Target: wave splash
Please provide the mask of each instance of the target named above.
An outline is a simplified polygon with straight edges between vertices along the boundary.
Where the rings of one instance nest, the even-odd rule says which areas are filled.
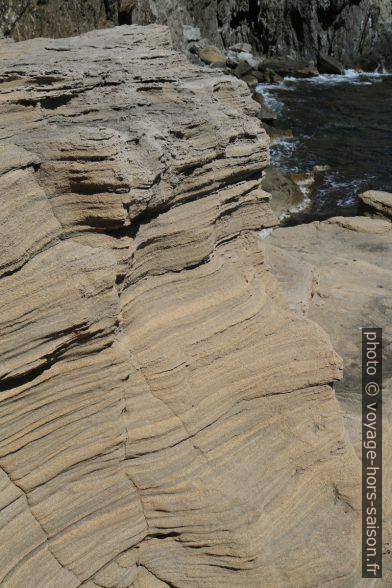
[[[331,216],[357,214],[358,194],[368,189],[392,191],[392,177],[389,171],[392,158],[392,74],[385,74],[381,71],[371,72],[361,72],[346,69],[345,75],[322,75],[312,78],[286,78],[281,84],[260,84],[257,89],[264,97],[266,104],[279,115],[278,125],[286,129],[292,129],[294,137],[273,140],[271,147],[271,157],[272,165],[286,171],[295,173],[310,172],[317,166],[326,166],[325,170],[318,172],[311,196],[312,203],[305,220],[322,220]]]

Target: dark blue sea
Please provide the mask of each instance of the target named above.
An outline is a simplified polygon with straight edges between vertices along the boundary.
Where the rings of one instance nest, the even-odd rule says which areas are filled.
[[[318,173],[310,195],[311,200],[308,208],[292,218],[291,223],[325,219],[337,215],[355,215],[358,207],[358,194],[369,189],[392,191],[392,76],[377,74],[360,74],[349,70],[345,76],[326,75],[304,80],[286,78],[284,83],[276,85],[260,85],[257,90],[263,93],[267,104],[279,114],[279,127],[292,129],[294,135],[293,139],[281,139],[272,144],[272,165],[291,172],[310,172],[316,166],[324,166],[325,171]]]

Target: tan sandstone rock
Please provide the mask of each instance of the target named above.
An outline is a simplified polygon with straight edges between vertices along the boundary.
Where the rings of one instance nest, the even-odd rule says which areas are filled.
[[[387,192],[370,190],[360,195],[360,199],[365,206],[369,208],[371,213],[376,216],[383,217],[392,220],[392,194]]]
[[[0,584],[7,588],[109,587],[252,588],[268,587],[361,586],[359,563],[359,463],[348,441],[331,383],[341,378],[341,363],[324,331],[313,322],[292,312],[268,266],[257,230],[277,224],[266,193],[259,187],[262,170],[268,165],[268,138],[255,117],[257,107],[244,83],[208,68],[192,66],[173,50],[166,27],[121,27],[56,41],[44,39],[2,46],[0,101],[0,226],[1,369],[0,378]]]
[[[225,67],[227,59],[223,53],[216,47],[212,46],[207,47],[203,48],[197,53],[202,61],[209,65],[215,66],[217,67],[221,66]]]
[[[268,167],[264,173],[262,181],[262,186],[267,192],[271,194],[271,206],[273,211],[281,221],[291,212],[301,208],[304,204],[305,197],[299,186],[293,180],[289,174],[277,168],[272,167]]]
[[[377,583],[387,586],[392,585],[392,560],[391,555],[392,533],[392,470],[390,457],[392,453],[392,373],[391,369],[392,329],[390,320],[392,308],[392,226],[389,221],[364,217],[336,217],[327,221],[276,230],[264,243],[273,272],[282,284],[293,309],[308,310],[308,316],[322,326],[331,337],[334,346],[342,357],[344,364],[344,378],[336,384],[337,396],[342,407],[346,425],[351,441],[360,457],[361,449],[361,327],[383,327],[383,348],[384,352],[383,373],[383,438],[384,472],[383,482],[384,510],[384,580]],[[309,273],[317,272],[317,282],[310,288]]]

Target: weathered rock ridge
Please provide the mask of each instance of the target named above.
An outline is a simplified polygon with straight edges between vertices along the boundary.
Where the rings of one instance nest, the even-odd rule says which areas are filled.
[[[4,0],[0,7],[0,30],[19,40],[38,36],[63,37],[112,24],[148,24],[153,22],[166,24],[170,27],[175,44],[181,46],[184,42],[184,26],[200,27],[201,35],[215,44],[228,46],[240,42],[249,42],[262,53],[269,55],[289,55],[317,60],[321,54],[332,55],[341,60],[347,66],[358,66],[371,69],[383,64],[392,68],[392,0],[271,0],[205,0],[198,2],[191,0],[85,0],[81,2],[57,0]]]
[[[257,106],[243,81],[192,65],[172,49],[168,29],[158,26],[113,28],[65,40],[1,43],[0,88],[0,334],[0,584],[6,588],[95,587],[175,588],[361,586],[359,563],[359,462],[347,440],[332,383],[341,377],[341,363],[323,329],[292,312],[267,266],[257,230],[275,224],[267,194],[260,189],[260,174],[268,163],[268,139],[255,116]]]

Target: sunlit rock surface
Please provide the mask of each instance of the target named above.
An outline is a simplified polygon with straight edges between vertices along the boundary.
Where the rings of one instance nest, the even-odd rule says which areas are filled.
[[[361,437],[362,404],[361,385],[361,327],[379,327],[383,329],[383,466],[383,557],[384,577],[378,583],[384,586],[392,586],[392,559],[391,555],[392,535],[392,472],[391,468],[392,436],[392,365],[390,360],[392,347],[392,330],[390,318],[392,307],[392,226],[389,220],[363,217],[336,217],[324,222],[317,222],[290,228],[278,229],[265,243],[267,258],[276,276],[283,285],[291,307],[297,312],[306,311],[308,316],[322,326],[330,336],[334,346],[344,360],[344,378],[336,384],[337,397],[342,407],[346,428],[358,456],[362,454]],[[367,192],[364,200],[374,205],[374,210],[387,212],[388,195],[382,192]]]
[[[268,138],[253,114],[258,110],[244,83],[208,68],[198,69],[172,50],[168,29],[157,26],[104,30],[77,38],[1,44],[0,87],[0,351],[0,583],[6,587],[131,587],[266,587],[360,586],[359,463],[346,435],[332,383],[341,377],[341,363],[323,329],[292,311],[265,261],[258,230],[275,225],[267,194],[260,189],[260,175],[268,163]]]

